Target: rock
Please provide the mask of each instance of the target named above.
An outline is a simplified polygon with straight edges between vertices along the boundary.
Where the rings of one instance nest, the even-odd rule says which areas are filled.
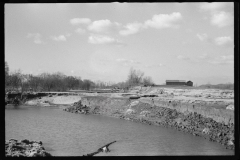
[[[233,140],[228,140],[227,143],[227,145],[234,145],[234,144]]]
[[[135,112],[134,111],[133,109],[127,109],[125,113],[127,114],[131,114]]]
[[[208,128],[204,128],[202,132],[202,133],[207,134],[209,134],[210,133],[210,129]]]
[[[226,108],[226,109],[233,110],[234,110],[234,105],[230,104],[232,105],[228,105]]]
[[[23,140],[19,143],[15,140],[12,139],[8,141],[5,141],[5,156],[8,157],[42,157],[51,156],[51,154],[45,151],[44,147],[42,146],[42,142],[40,141],[41,142],[34,141],[30,141],[26,139]]]
[[[20,142],[28,144],[31,142],[29,140],[25,139]]]
[[[130,107],[137,105],[139,102],[140,101],[133,101],[132,103],[131,101]]]

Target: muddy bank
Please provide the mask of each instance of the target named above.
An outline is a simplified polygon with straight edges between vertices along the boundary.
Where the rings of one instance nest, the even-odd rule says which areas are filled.
[[[27,139],[19,141],[14,139],[10,139],[5,141],[5,157],[48,157],[52,156],[51,154],[46,151],[45,150],[43,146],[42,147],[42,142],[32,141],[27,140]]]
[[[153,98],[141,98],[137,99],[121,98],[114,97],[94,96],[90,96],[86,97],[82,97],[80,101],[69,107],[64,110],[69,112],[83,114],[99,114],[133,121],[138,122],[145,123],[151,125],[159,125],[167,127],[172,127],[177,129],[181,131],[190,133],[196,136],[200,136],[206,139],[220,143],[228,149],[235,149],[234,130],[234,125],[233,111],[224,109],[220,110],[216,107],[207,106],[203,104],[198,106],[197,103],[178,102],[178,103],[172,101],[166,100],[157,100]]]
[[[75,95],[68,95],[70,96],[63,95],[59,96],[57,95],[51,96],[53,95],[49,96],[40,97],[30,100],[26,102],[25,101],[25,105],[30,105],[45,106],[58,105],[62,104],[63,105],[69,105],[74,103],[75,102],[79,102],[77,101],[81,100],[81,96]]]

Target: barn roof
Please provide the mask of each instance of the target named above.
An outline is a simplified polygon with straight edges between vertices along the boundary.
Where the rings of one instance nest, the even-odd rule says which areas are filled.
[[[184,80],[166,80],[166,82],[187,82]]]

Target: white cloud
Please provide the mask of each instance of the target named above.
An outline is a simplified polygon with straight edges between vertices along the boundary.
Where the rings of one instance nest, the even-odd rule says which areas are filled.
[[[181,13],[177,12],[173,12],[172,14],[164,14],[154,15],[152,19],[150,20],[145,21],[145,27],[151,27],[159,29],[173,27],[171,28],[176,28],[179,26],[174,23],[182,19],[182,17]]]
[[[124,35],[124,36],[137,33],[142,28],[143,24],[136,22],[134,23],[130,23],[125,26],[124,25],[125,30],[121,30],[119,33],[120,35]]]
[[[210,20],[211,24],[219,27],[223,27],[228,26],[233,24],[233,3],[219,2],[215,2],[217,3],[203,3],[199,5],[200,10],[209,12],[211,17],[210,16]]]
[[[74,18],[70,20],[70,23],[73,25],[83,24],[87,24],[91,23],[91,20],[88,18]]]
[[[197,37],[202,41],[206,40],[208,37],[209,36],[205,33],[203,34],[197,34]]]
[[[90,31],[101,32],[107,32],[109,28],[113,25],[111,21],[106,19],[107,20],[100,20],[92,22],[88,27],[88,28]]]
[[[189,60],[191,58],[181,55],[180,55],[176,57],[179,59],[182,60]]]
[[[80,28],[79,28],[74,31],[80,34],[82,34],[86,32],[84,29]]]
[[[60,35],[58,36],[51,36],[51,39],[57,41],[66,41],[66,37],[64,35]]]
[[[220,12],[214,13],[211,18],[211,22],[212,24],[217,26],[219,27],[223,27],[228,26],[233,24],[233,18],[232,14],[231,14],[227,12],[222,11]]]
[[[108,36],[102,35],[92,35],[88,38],[88,42],[94,44],[121,44],[121,43],[120,41]]]
[[[216,58],[213,60],[208,61],[209,63],[217,65],[221,65],[232,64],[234,63],[234,59],[233,55],[231,55],[223,56],[225,55],[221,56],[217,58]]]
[[[215,41],[216,45],[223,45],[231,43],[233,41],[231,37],[219,37],[215,38]]]
[[[43,42],[41,39],[42,35],[41,37],[41,34],[37,33],[28,33],[27,38],[32,38],[33,36],[34,42],[34,43],[38,44],[42,44]]]

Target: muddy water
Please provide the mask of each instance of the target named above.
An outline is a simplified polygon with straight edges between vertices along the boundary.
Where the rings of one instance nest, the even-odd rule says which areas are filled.
[[[234,152],[226,149],[218,143],[210,142],[202,138],[185,133],[177,131],[173,129],[156,126],[152,126],[114,118],[97,115],[82,115],[65,112],[57,107],[38,107],[22,106],[17,108],[9,107],[5,109],[5,139],[15,138],[19,140],[24,139],[42,141],[45,149],[55,156],[79,156],[96,151],[100,147],[115,140],[118,141],[110,146],[111,153],[100,153],[95,156],[113,156],[136,155],[233,155]]]

